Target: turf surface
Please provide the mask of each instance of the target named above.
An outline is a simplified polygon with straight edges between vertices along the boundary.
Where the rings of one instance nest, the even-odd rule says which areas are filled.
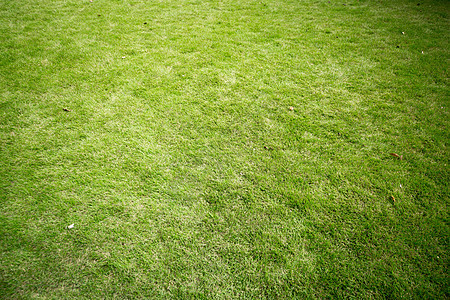
[[[230,1],[58,0],[0,1],[0,299],[178,298],[185,299],[301,299],[310,298],[401,299],[448,298],[449,190],[449,23],[450,1],[297,0]]]

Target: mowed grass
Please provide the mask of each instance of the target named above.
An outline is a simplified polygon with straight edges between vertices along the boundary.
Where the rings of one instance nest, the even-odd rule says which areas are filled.
[[[449,1],[298,0],[148,1],[141,0],[45,1],[0,1],[0,299],[176,298],[181,299],[319,299],[330,298],[379,299],[447,299],[449,295],[449,184]]]

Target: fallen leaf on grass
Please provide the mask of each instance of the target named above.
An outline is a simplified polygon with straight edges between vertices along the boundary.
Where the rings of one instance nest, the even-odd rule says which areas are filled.
[[[66,108],[63,108],[63,111],[70,112],[71,112],[71,110]]]
[[[395,198],[392,194],[390,197],[390,199],[395,203],[396,202]]]
[[[396,157],[401,160],[403,159],[403,156],[401,155],[399,155],[395,153],[390,153],[390,155]]]

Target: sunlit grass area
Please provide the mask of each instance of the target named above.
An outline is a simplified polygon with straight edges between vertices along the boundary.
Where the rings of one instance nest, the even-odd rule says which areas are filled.
[[[0,1],[0,299],[125,299],[144,298],[167,299],[447,299],[450,295],[448,284],[449,204],[449,23],[450,1],[297,0],[230,1],[164,0],[54,0]]]

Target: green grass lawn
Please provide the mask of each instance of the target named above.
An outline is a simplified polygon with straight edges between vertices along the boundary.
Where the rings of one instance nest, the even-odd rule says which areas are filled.
[[[0,299],[95,299],[124,298],[189,299],[431,299],[449,299],[449,186],[450,96],[449,81],[450,1],[426,0],[220,0],[3,0],[0,5]]]

